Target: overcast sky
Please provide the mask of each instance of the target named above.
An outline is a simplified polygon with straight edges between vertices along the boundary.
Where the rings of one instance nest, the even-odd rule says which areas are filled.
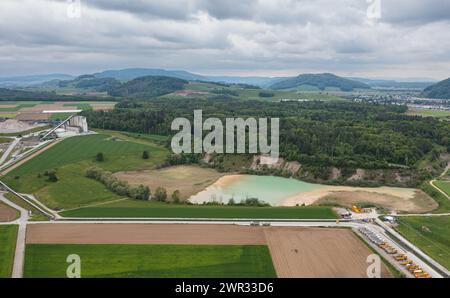
[[[450,1],[446,0],[129,0],[81,0],[81,15],[78,14],[76,0],[0,0],[0,76],[52,73],[56,72],[74,74],[90,73],[102,70],[135,67],[182,69],[202,74],[253,75],[277,76],[304,73],[332,72],[340,75],[393,78],[421,78],[442,79],[450,77]],[[377,10],[377,1],[381,4],[381,11]]]

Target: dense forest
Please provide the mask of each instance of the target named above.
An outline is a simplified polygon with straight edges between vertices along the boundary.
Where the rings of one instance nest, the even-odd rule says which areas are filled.
[[[450,152],[450,123],[433,119],[405,115],[406,107],[390,105],[359,104],[347,102],[287,102],[281,103],[254,101],[244,101],[229,99],[202,100],[188,99],[184,100],[156,99],[148,102],[125,101],[118,104],[115,110],[109,112],[89,111],[85,112],[91,127],[143,133],[170,135],[175,133],[170,130],[171,121],[177,117],[193,118],[193,110],[202,108],[204,119],[208,117],[217,117],[223,120],[227,117],[257,117],[280,117],[280,154],[287,160],[298,161],[305,165],[320,166],[324,165],[348,168],[359,168],[374,169],[398,167],[415,167],[426,156],[437,159],[441,153]]]
[[[89,96],[82,96],[60,95],[53,92],[45,92],[47,91],[34,92],[8,89],[4,88],[0,88],[0,101],[111,101],[111,97]]]
[[[159,76],[147,76],[143,77],[140,77],[127,82],[115,88],[108,90],[108,94],[112,96],[119,97],[144,98],[154,97],[171,93],[178,90],[182,90],[184,86],[188,81],[176,78],[171,77]]]

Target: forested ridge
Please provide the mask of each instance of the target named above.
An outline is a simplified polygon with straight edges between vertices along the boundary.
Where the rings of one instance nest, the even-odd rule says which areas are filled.
[[[184,100],[156,99],[148,102],[124,101],[118,104],[115,110],[109,112],[97,111],[84,112],[91,126],[99,128],[144,133],[171,135],[175,133],[170,130],[171,121],[177,117],[193,118],[194,109],[202,109],[204,120],[208,117],[217,117],[223,120],[228,117],[256,118],[267,117],[280,117],[280,155],[286,159],[313,166],[334,166],[344,168],[359,168],[374,169],[398,167],[416,167],[423,158],[437,159],[441,153],[450,152],[450,123],[428,118],[405,115],[406,106],[362,104],[345,102],[287,102],[281,103],[254,101],[224,100],[204,100],[188,99]]]

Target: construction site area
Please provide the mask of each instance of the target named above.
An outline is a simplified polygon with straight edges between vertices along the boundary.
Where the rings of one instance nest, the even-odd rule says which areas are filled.
[[[39,102],[3,102],[0,106],[0,167],[3,169],[20,160],[28,158],[41,149],[48,145],[50,141],[59,138],[90,134],[87,121],[85,117],[79,115],[84,109],[107,110],[114,108],[114,103],[90,103],[68,102],[41,103]]]

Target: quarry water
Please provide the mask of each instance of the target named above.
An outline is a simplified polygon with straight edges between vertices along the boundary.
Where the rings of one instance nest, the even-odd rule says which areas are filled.
[[[257,198],[273,206],[277,206],[284,199],[302,193],[327,187],[319,184],[312,184],[294,179],[270,176],[240,175],[229,175],[221,178],[215,183],[208,187],[204,190],[190,197],[190,202],[200,204],[206,202],[215,202],[226,203],[232,198],[237,202],[249,198]]]

